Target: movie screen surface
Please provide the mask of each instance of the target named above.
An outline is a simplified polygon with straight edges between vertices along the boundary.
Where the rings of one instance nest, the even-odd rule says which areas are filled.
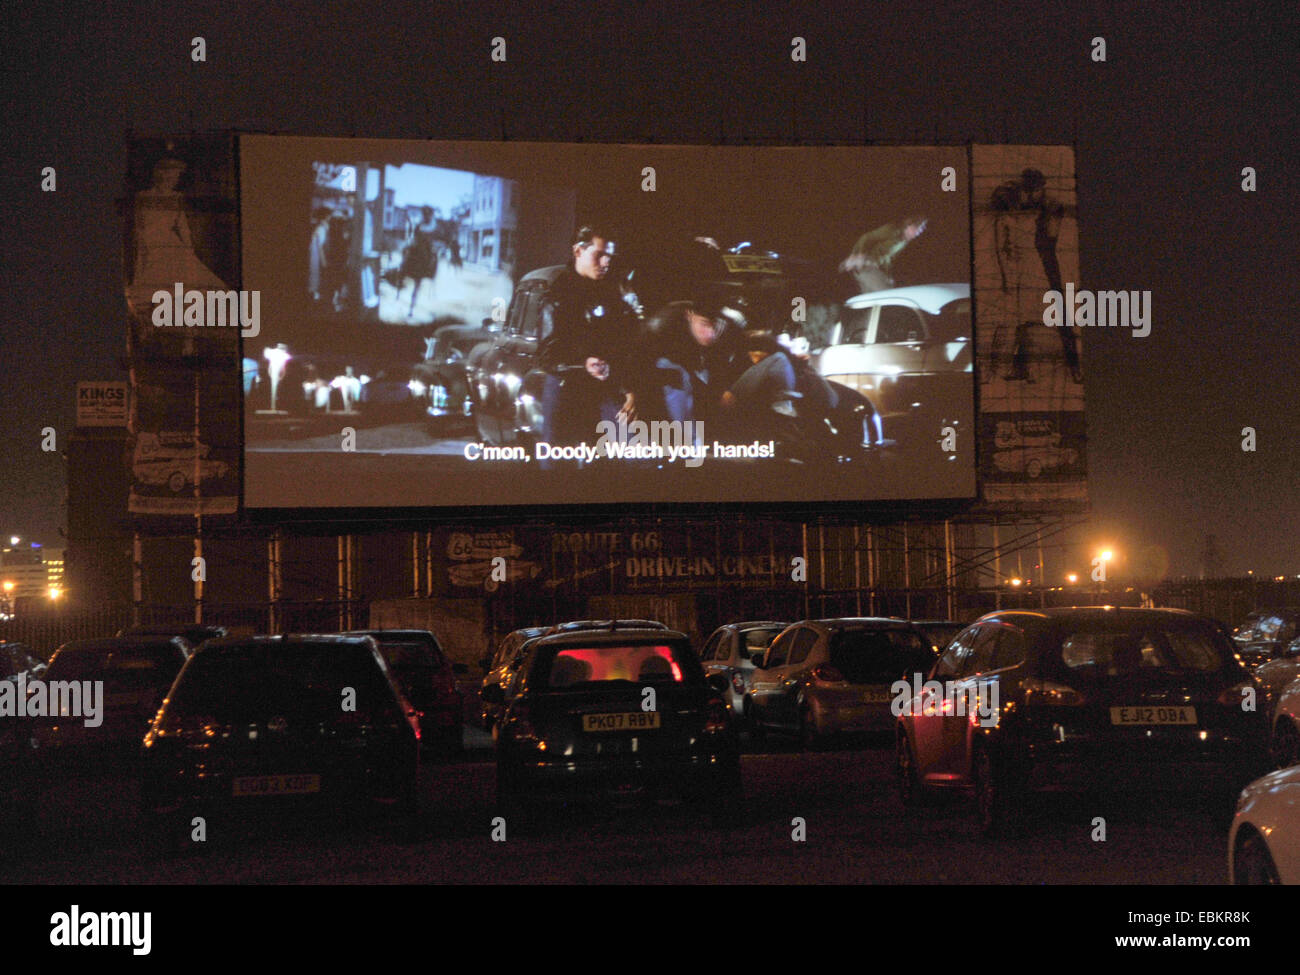
[[[379,141],[247,136],[240,138],[243,285],[260,295],[260,332],[242,336],[246,506],[253,508],[842,501],[969,498],[975,492],[968,163],[964,147],[698,147]]]

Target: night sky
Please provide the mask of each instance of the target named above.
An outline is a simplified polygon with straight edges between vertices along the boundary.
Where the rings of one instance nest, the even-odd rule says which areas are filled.
[[[301,135],[610,142],[951,142],[1074,143],[1077,148],[1082,288],[1152,291],[1152,333],[1138,340],[1127,329],[1083,330],[1092,519],[1076,540],[1167,549],[1171,574],[1196,574],[1205,532],[1215,533],[1229,573],[1300,574],[1300,445],[1295,338],[1297,89],[1300,12],[1296,4],[902,3],[565,4],[554,14],[531,4],[391,3],[362,5],[278,4],[24,4],[8,13],[2,53],[5,173],[0,269],[5,387],[0,402],[0,531],[60,546],[65,478],[61,455],[40,451],[41,427],[55,426],[64,445],[73,428],[76,381],[126,378],[121,219],[127,128],[143,133],[239,128]],[[191,37],[205,38],[207,63],[191,61]],[[507,62],[489,59],[494,36],[506,38]],[[39,189],[45,165],[57,170],[57,192]],[[793,36],[806,38],[807,61],[790,60]],[[1258,191],[1242,192],[1242,168],[1257,171]],[[1257,430],[1257,451],[1240,449],[1245,426]],[[1097,36],[1105,38],[1105,63],[1090,57]]]

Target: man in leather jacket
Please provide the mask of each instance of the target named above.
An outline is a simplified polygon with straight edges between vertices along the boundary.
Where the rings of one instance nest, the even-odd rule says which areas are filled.
[[[621,413],[630,420],[635,417],[636,402],[631,385],[633,369],[631,359],[639,325],[615,282],[607,277],[615,246],[604,231],[592,226],[583,226],[575,235],[573,246],[574,262],[554,279],[542,309],[542,339],[538,352],[538,367],[546,373],[542,398],[542,440],[556,445],[598,440],[597,424],[603,420],[616,420]]]

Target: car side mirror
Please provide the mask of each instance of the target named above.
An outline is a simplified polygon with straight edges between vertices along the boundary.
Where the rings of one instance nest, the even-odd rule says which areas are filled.
[[[504,688],[499,684],[490,684],[481,690],[480,695],[484,703],[496,705],[504,704],[505,700]]]

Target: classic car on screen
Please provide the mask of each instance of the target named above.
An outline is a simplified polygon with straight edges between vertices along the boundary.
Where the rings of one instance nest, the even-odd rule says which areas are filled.
[[[1000,471],[1007,473],[1025,473],[1031,478],[1039,477],[1044,471],[1072,464],[1078,460],[1078,451],[1073,448],[1045,447],[1029,447],[1000,450],[993,454],[993,464]]]
[[[424,359],[413,366],[407,386],[411,394],[419,403],[430,433],[440,436],[458,420],[466,420],[472,416],[474,399],[472,394],[470,373],[479,359],[490,347],[494,333],[486,328],[459,324],[448,324],[437,329],[431,337],[426,338]]]
[[[815,350],[811,361],[818,373],[863,395],[879,414],[883,437],[910,446],[931,431],[936,439],[944,423],[970,414],[973,378],[970,285],[955,283],[903,287],[861,294],[846,301],[840,321],[831,328],[825,347]]]

